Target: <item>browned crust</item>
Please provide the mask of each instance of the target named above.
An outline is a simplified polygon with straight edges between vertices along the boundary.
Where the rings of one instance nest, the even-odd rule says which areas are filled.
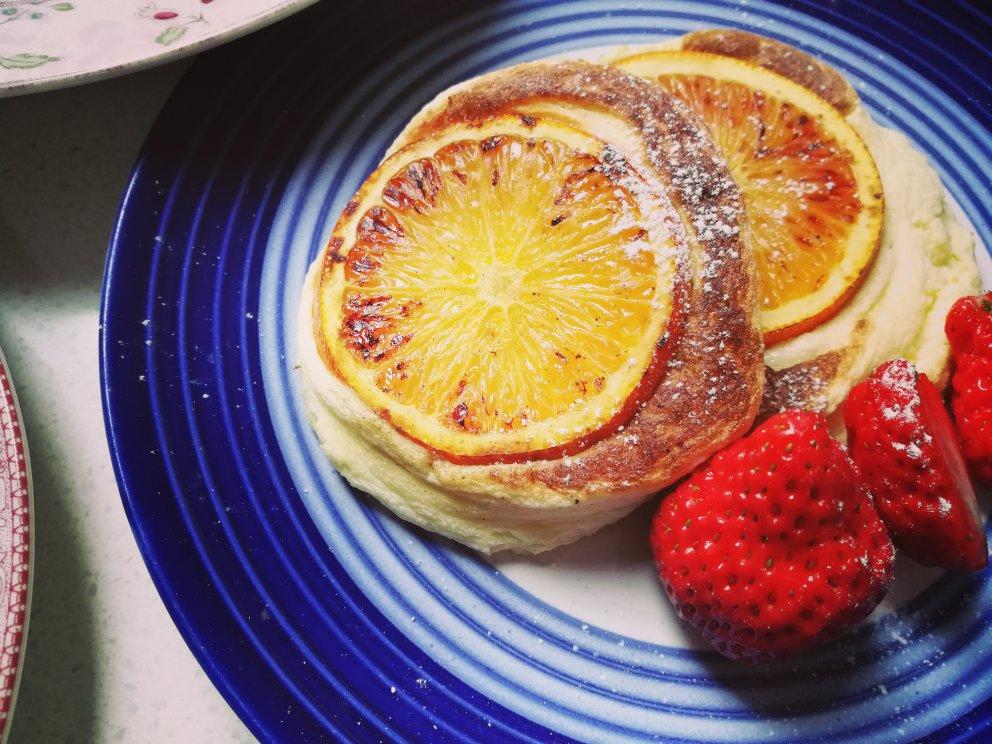
[[[510,486],[528,481],[541,483],[556,491],[583,490],[592,493],[657,490],[679,478],[704,459],[748,430],[760,403],[764,371],[754,258],[739,234],[743,219],[741,195],[706,132],[683,106],[658,87],[617,69],[576,61],[527,65],[482,79],[452,95],[418,124],[409,139],[418,139],[456,123],[480,121],[531,103],[559,103],[575,108],[596,110],[622,119],[640,135],[649,158],[688,231],[692,279],[685,324],[662,384],[622,430],[572,457],[513,466],[487,466],[493,478]]]
[[[822,97],[846,117],[857,105],[859,100],[857,94],[844,77],[827,64],[792,46],[772,39],[743,31],[731,29],[712,29],[693,32],[683,37],[682,48],[686,50],[712,53],[745,60],[787,77]]]
[[[800,409],[824,412],[827,405],[826,391],[829,383],[837,374],[842,362],[842,353],[838,351],[831,351],[807,361],[779,370],[766,369],[764,393],[759,418],[765,418],[781,411],[792,409]]]
[[[766,369],[764,394],[759,415],[761,419],[786,409],[801,409],[831,413],[830,398],[836,399],[836,395],[831,396],[831,387],[848,376],[859,350],[864,348],[874,330],[870,322],[863,318],[857,321],[844,347],[824,353],[812,359],[778,370]]]

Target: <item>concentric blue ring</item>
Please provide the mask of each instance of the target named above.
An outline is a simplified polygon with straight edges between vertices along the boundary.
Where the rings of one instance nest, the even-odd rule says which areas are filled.
[[[697,741],[896,740],[980,737],[989,723],[992,590],[984,576],[943,580],[844,641],[790,664],[755,670],[732,666],[710,653],[648,643],[600,629],[543,603],[473,555],[400,524],[348,489],[320,453],[303,415],[295,378],[294,326],[302,278],[340,209],[411,114],[442,88],[488,69],[592,46],[644,42],[706,26],[737,25],[809,48],[847,73],[878,119],[907,133],[926,152],[984,243],[992,246],[990,104],[990,51],[964,30],[992,28],[969,8],[947,2],[939,12],[916,0],[911,14],[893,12],[903,4],[740,2],[737,6],[699,0],[642,2],[511,0],[503,2],[321,4],[285,24],[203,57],[180,85],[151,134],[126,191],[108,262],[101,344],[107,426],[125,505],[155,582],[181,631],[218,687],[260,738],[275,741],[370,740],[693,740]]]

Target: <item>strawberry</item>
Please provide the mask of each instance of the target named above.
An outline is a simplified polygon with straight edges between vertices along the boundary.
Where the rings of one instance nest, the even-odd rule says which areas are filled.
[[[886,531],[843,448],[830,437],[824,416],[811,412],[787,411],[769,418],[748,436],[715,455],[664,500],[652,523],[651,542],[662,583],[681,618],[696,627],[721,654],[751,664],[786,656],[823,641],[867,616],[882,598],[891,583],[894,552]]]
[[[844,407],[849,451],[874,499],[876,508],[887,526],[894,543],[919,563],[964,571],[978,570],[987,564],[988,552],[975,497],[957,441],[956,435],[939,393],[931,381],[906,360],[897,359],[881,365],[869,378],[852,388]]]
[[[951,380],[951,403],[964,455],[971,473],[976,479],[992,486],[992,292],[980,297],[967,297],[959,299],[952,307],[945,322],[945,331],[951,345],[954,370]]]
[[[945,331],[951,346],[952,354],[956,360],[965,355],[977,354],[981,356],[988,356],[992,351],[992,291],[982,296],[963,297],[956,301],[949,312],[945,322]]]
[[[992,354],[985,357],[976,357],[965,364],[957,364],[951,380],[951,404],[964,455],[971,473],[975,479],[992,486]]]

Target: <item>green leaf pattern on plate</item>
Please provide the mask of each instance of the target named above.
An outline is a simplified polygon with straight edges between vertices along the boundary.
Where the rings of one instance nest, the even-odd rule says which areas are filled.
[[[167,28],[156,37],[155,41],[160,44],[165,45],[169,45],[183,37],[187,31],[187,25],[175,25]]]
[[[21,6],[11,5],[0,9],[0,25],[26,18],[33,20],[44,18],[46,14],[41,10],[68,11],[72,10],[76,7],[71,2],[62,2],[52,3],[52,0],[29,0]]]
[[[0,67],[7,69],[28,69],[37,67],[61,59],[60,57],[50,56],[42,54],[21,53],[9,56],[0,56]]]

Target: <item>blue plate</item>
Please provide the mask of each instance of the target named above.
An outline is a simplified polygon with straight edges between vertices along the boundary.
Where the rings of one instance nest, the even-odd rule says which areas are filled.
[[[432,2],[322,3],[287,22],[199,59],[166,105],[135,167],[112,239],[105,286],[101,353],[107,429],[123,500],[150,572],[177,625],[206,671],[249,727],[263,740],[604,741],[989,740],[992,696],[992,585],[986,575],[935,580],[843,641],[791,664],[754,669],[727,664],[708,651],[617,633],[618,628],[562,609],[513,573],[396,521],[347,487],[322,456],[302,414],[294,376],[293,328],[305,268],[324,242],[337,213],[410,115],[443,87],[493,68],[586,47],[650,41],[702,27],[739,26],[808,48],[846,73],[878,119],[907,133],[929,156],[984,245],[992,245],[990,45],[992,22],[976,10],[959,2],[716,3],[703,0]]]

